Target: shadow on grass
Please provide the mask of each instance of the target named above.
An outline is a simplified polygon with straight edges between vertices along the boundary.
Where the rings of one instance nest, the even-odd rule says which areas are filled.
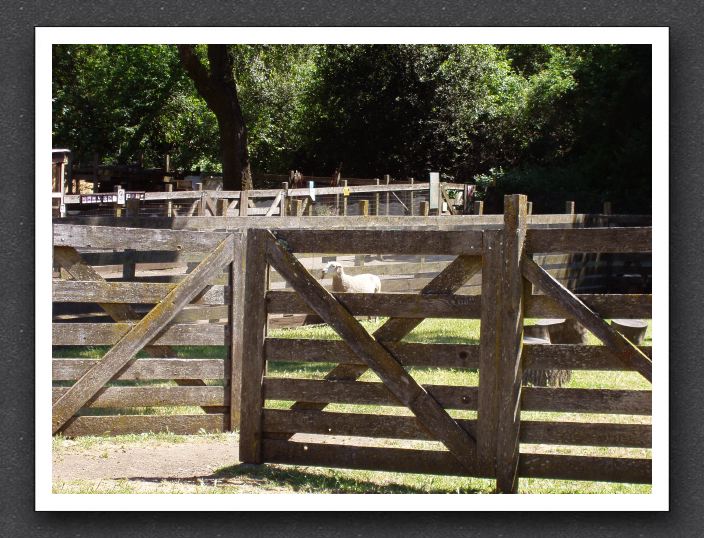
[[[260,481],[263,485],[268,484],[279,487],[286,486],[295,491],[314,493],[428,493],[430,492],[420,487],[402,484],[383,484],[339,475],[337,471],[333,471],[333,475],[308,472],[298,469],[267,465],[237,464],[219,469],[207,478],[225,480],[229,478],[244,477]],[[479,489],[466,487],[460,488],[437,488],[433,487],[432,493],[481,493]]]

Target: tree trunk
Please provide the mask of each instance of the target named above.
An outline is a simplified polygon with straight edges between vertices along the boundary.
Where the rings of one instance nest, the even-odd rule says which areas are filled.
[[[223,169],[223,190],[248,190],[253,189],[247,144],[247,131],[238,99],[233,62],[226,45],[208,45],[209,71],[204,67],[195,51],[194,45],[178,45],[181,62],[197,89],[217,118],[219,128],[221,157]]]

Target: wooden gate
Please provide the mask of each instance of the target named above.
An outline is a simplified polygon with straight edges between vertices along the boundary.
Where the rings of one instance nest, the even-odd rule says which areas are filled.
[[[53,344],[61,346],[110,346],[100,359],[58,358],[53,359],[53,379],[62,382],[76,381],[69,387],[53,388],[52,432],[76,435],[149,431],[169,431],[180,433],[229,430],[239,422],[239,370],[231,368],[241,337],[233,313],[241,311],[240,290],[241,235],[237,233],[206,233],[183,231],[57,225],[54,229],[54,262],[60,268],[62,279],[54,281],[53,298],[56,303],[97,303],[114,323],[54,323]],[[102,250],[109,257],[131,255],[134,259],[143,250],[161,260],[193,253],[200,254],[201,261],[178,282],[150,282],[147,278],[135,279],[135,263],[116,281],[107,281],[76,250]],[[96,416],[78,411],[83,409],[107,407],[118,408],[169,406],[201,406],[206,415],[128,415]],[[214,345],[227,346],[229,356],[224,359],[190,359],[177,356],[172,346]],[[204,318],[226,318],[227,323],[199,325],[184,323]],[[154,380],[174,380],[177,386],[149,385]],[[135,308],[143,305],[156,305],[145,313]],[[224,276],[229,279],[229,287],[218,281]],[[207,384],[204,379],[220,380],[217,384]],[[183,309],[196,298],[199,303]],[[143,350],[146,358],[135,358]],[[146,383],[135,387],[135,381]]]
[[[245,464],[266,462],[425,473],[465,475],[496,478],[499,492],[516,492],[519,476],[530,477],[645,482],[651,479],[651,459],[520,453],[520,442],[603,446],[650,447],[649,424],[575,423],[521,420],[521,411],[563,411],[650,414],[650,391],[522,387],[523,367],[635,371],[651,381],[650,348],[638,348],[611,327],[603,317],[650,317],[651,297],[644,295],[575,296],[531,260],[534,253],[567,252],[650,252],[651,229],[527,229],[526,198],[518,195],[506,198],[504,226],[500,229],[474,230],[247,230],[246,234],[240,458]],[[342,253],[449,254],[458,257],[418,294],[331,294],[298,262],[293,253],[334,252]],[[604,346],[523,346],[523,317],[574,317],[603,342]],[[481,318],[481,345],[411,344],[400,341],[425,318]],[[266,337],[267,314],[271,312],[316,313],[340,335],[341,341],[275,339]],[[422,386],[406,371],[407,366],[479,368],[479,386]],[[441,443],[441,450],[364,446],[298,441],[294,434],[315,434],[433,441]],[[267,361],[338,362],[323,380],[279,378],[265,374]],[[322,411],[332,403],[405,407],[411,414],[404,416]],[[467,280],[481,270],[482,296],[453,295]],[[284,278],[296,292],[268,291],[268,264]],[[390,319],[372,335],[353,316],[388,315]],[[447,410],[477,411],[473,418],[453,418]],[[288,409],[273,409],[266,401],[294,401]],[[358,380],[370,369],[381,382]]]

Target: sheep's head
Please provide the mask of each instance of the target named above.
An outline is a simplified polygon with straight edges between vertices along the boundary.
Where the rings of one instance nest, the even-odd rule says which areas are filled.
[[[341,276],[343,271],[341,264],[334,262],[329,262],[323,269],[322,273],[321,278],[325,278],[326,275],[331,274],[336,274]]]

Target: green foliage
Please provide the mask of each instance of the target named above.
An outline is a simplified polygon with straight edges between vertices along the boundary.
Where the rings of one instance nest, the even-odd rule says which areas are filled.
[[[621,210],[650,211],[651,113],[650,46],[627,45],[231,45],[239,98],[248,131],[250,159],[255,170],[284,173],[293,168],[315,175],[330,175],[341,161],[346,176],[376,177],[387,172],[395,177],[425,179],[429,170],[439,170],[444,181],[477,182],[479,194],[489,201],[509,192],[525,192],[537,201],[536,211],[550,210],[551,197],[560,208],[565,196],[572,196],[583,209],[609,198]],[[143,159],[145,166],[160,166],[166,152],[178,168],[220,171],[218,124],[180,65],[174,45],[56,45],[53,56],[53,130],[55,147],[70,147],[78,159],[89,162],[96,151],[106,163],[131,163]]]

